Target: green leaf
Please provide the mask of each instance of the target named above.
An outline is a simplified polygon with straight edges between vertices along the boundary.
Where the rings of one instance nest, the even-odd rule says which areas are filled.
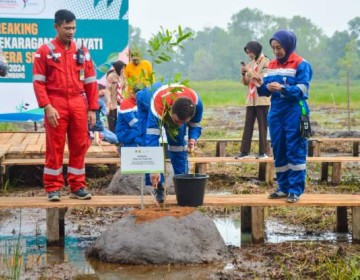
[[[118,58],[119,53],[117,52],[112,52],[114,53],[110,53],[107,58],[107,61],[116,61]]]
[[[102,65],[98,67],[98,70],[103,73],[106,73],[108,70],[110,68],[105,65]]]

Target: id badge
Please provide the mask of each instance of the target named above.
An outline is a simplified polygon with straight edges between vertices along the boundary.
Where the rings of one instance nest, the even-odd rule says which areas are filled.
[[[85,77],[84,69],[80,69],[79,72],[79,79],[80,81],[84,81]]]

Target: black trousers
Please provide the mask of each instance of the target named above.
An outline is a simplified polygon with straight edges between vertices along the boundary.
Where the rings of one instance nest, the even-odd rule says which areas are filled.
[[[107,117],[109,130],[112,132],[115,132],[115,128],[117,119],[117,109],[114,109],[110,110],[108,115]]]
[[[253,133],[255,121],[257,118],[259,133],[259,154],[267,153],[267,117],[269,109],[269,106],[247,106],[246,109],[245,121],[245,125],[242,139],[240,151],[246,153],[250,153],[251,144]]]

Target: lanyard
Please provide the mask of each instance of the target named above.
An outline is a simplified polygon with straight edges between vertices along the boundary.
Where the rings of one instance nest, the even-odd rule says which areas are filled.
[[[304,105],[304,103],[301,99],[301,101],[299,101],[299,103],[301,107],[301,112],[303,116],[308,115],[306,113],[306,109]]]

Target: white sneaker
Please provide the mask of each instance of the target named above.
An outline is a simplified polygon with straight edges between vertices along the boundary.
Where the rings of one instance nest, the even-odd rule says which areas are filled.
[[[258,159],[264,159],[268,158],[268,155],[264,153],[260,154],[259,154],[255,157]]]

